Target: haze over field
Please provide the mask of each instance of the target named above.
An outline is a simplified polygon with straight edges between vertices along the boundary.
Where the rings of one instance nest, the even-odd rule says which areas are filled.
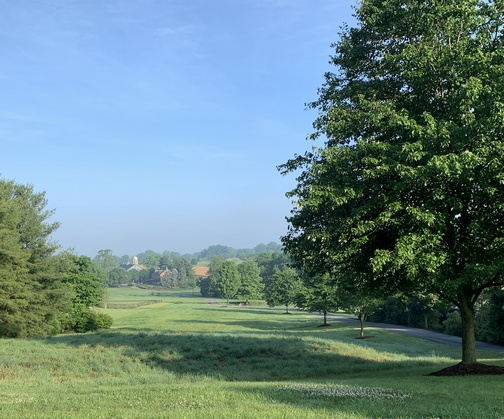
[[[293,177],[281,178],[275,167],[313,144],[304,141],[316,114],[304,110],[304,103],[315,99],[325,71],[329,71],[330,44],[337,39],[340,25],[352,21],[351,1],[270,0],[215,0],[82,1],[43,2],[28,0],[21,2],[4,2],[0,19],[0,144],[0,176],[36,186],[35,191],[47,191],[48,207],[57,209],[54,218],[63,224],[54,237],[62,246],[90,256],[107,247],[117,254],[134,254],[142,249],[165,250],[191,254],[215,243],[243,249],[278,240],[285,233],[291,204],[284,194],[296,184]]]

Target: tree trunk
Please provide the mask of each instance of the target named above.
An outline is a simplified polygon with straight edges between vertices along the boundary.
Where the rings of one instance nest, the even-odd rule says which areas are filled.
[[[286,312],[284,313],[289,314],[288,308],[288,304],[286,304],[285,308],[286,306]]]
[[[460,300],[460,305],[462,325],[462,364],[473,364],[477,362],[476,357],[475,326],[475,317],[474,308],[471,300],[471,296],[467,294],[462,294]]]
[[[366,319],[366,315],[365,313],[361,313],[359,314],[360,328],[360,338],[363,338],[364,336],[364,324]]]
[[[324,310],[323,312],[324,318],[324,326],[327,325],[327,311]]]

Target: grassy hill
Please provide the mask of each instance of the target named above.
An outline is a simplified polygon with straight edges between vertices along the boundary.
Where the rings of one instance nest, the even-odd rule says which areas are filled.
[[[421,417],[500,418],[504,416],[502,400],[502,377],[429,377],[428,373],[459,362],[460,350],[379,329],[367,331],[372,338],[357,340],[358,330],[346,323],[334,323],[329,327],[320,328],[321,318],[301,311],[287,316],[280,310],[258,307],[243,307],[212,303],[190,292],[167,293],[153,297],[149,291],[127,288],[109,290],[109,302],[155,302],[151,304],[104,310],[116,319],[113,329],[92,334],[62,335],[45,339],[0,340],[0,417],[11,418],[353,418],[417,418]],[[480,361],[504,366],[502,354],[481,351]]]

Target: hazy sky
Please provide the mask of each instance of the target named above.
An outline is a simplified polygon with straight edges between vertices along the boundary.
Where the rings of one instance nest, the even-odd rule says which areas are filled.
[[[293,205],[284,193],[295,186],[294,176],[282,178],[275,167],[312,146],[306,139],[317,112],[305,110],[304,104],[315,99],[329,65],[330,44],[337,40],[342,23],[353,23],[351,1],[329,0],[0,0],[0,177],[34,185],[36,191],[46,191],[48,208],[56,211],[53,219],[63,224],[53,238],[63,246],[92,257],[101,249],[111,248],[117,256],[132,255],[148,249],[193,253],[216,243],[243,249],[278,240],[287,231],[286,215]]]

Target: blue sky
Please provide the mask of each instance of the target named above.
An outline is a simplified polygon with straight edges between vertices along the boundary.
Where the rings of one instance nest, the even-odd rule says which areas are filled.
[[[287,230],[286,218],[292,206],[285,193],[295,185],[294,177],[282,177],[275,167],[312,146],[306,139],[317,112],[305,110],[305,103],[315,99],[329,65],[330,44],[337,40],[341,24],[353,22],[351,5],[355,2],[337,0],[31,0],[16,1],[0,0],[0,176],[33,185],[36,191],[46,191],[49,209],[56,209],[53,219],[63,224],[53,237],[61,246],[92,257],[101,249],[112,249],[117,256],[132,255],[147,250],[193,253],[216,243],[243,249],[278,240]]]

